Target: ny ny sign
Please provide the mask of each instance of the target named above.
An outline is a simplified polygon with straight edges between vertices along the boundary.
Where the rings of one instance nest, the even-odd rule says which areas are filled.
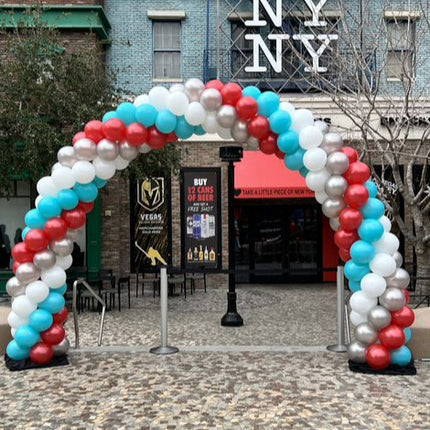
[[[301,41],[312,59],[312,67],[305,67],[305,72],[326,72],[328,68],[319,66],[319,59],[326,49],[332,40],[337,40],[339,35],[331,34],[296,34],[292,35],[284,34],[270,34],[266,37],[271,41],[275,41],[275,54],[274,56],[260,34],[246,34],[244,39],[253,41],[253,65],[245,67],[245,72],[267,72],[267,67],[260,64],[260,52],[262,52],[276,73],[282,72],[282,49],[283,41],[290,39]],[[276,0],[276,7],[274,11],[269,3],[269,0],[253,0],[253,19],[244,21],[247,27],[263,27],[267,25],[267,21],[260,18],[260,8],[263,7],[274,26],[278,28],[282,28],[282,0]],[[327,27],[327,22],[319,19],[321,10],[328,0],[320,0],[317,5],[311,0],[304,0],[312,15],[312,20],[303,22],[305,27]],[[316,50],[313,45],[319,41],[319,46]]]

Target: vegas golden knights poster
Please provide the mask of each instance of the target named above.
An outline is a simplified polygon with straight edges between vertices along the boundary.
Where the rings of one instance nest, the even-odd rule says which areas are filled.
[[[163,176],[151,177],[140,180],[131,181],[131,206],[132,210],[131,223],[131,230],[133,234],[131,242],[131,271],[154,269],[158,266],[171,263],[171,239],[170,204],[170,183],[169,179]]]

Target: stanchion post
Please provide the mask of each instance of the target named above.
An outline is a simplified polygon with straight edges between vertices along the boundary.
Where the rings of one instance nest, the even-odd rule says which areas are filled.
[[[150,349],[151,354],[152,353],[161,355],[177,353],[179,351],[177,347],[168,346],[168,326],[167,317],[168,309],[167,305],[168,297],[167,272],[167,268],[163,266],[160,270],[160,293],[161,327],[161,346]]]

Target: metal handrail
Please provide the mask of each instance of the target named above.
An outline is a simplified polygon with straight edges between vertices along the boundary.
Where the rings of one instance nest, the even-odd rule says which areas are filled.
[[[80,284],[84,285],[86,288],[98,302],[102,305],[102,309],[100,325],[98,340],[98,346],[100,347],[102,343],[106,305],[105,302],[93,289],[84,279],[77,279],[73,284],[73,290],[72,307],[74,319],[75,339],[75,349],[79,349],[79,331],[77,311],[77,286]]]

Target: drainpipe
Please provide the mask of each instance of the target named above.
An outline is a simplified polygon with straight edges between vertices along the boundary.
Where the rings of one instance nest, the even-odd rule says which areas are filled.
[[[205,55],[204,76],[204,80],[205,84],[208,81],[209,77],[209,55],[210,33],[210,8],[211,4],[210,0],[207,0],[207,6],[206,23],[207,27],[206,32],[206,46]]]

